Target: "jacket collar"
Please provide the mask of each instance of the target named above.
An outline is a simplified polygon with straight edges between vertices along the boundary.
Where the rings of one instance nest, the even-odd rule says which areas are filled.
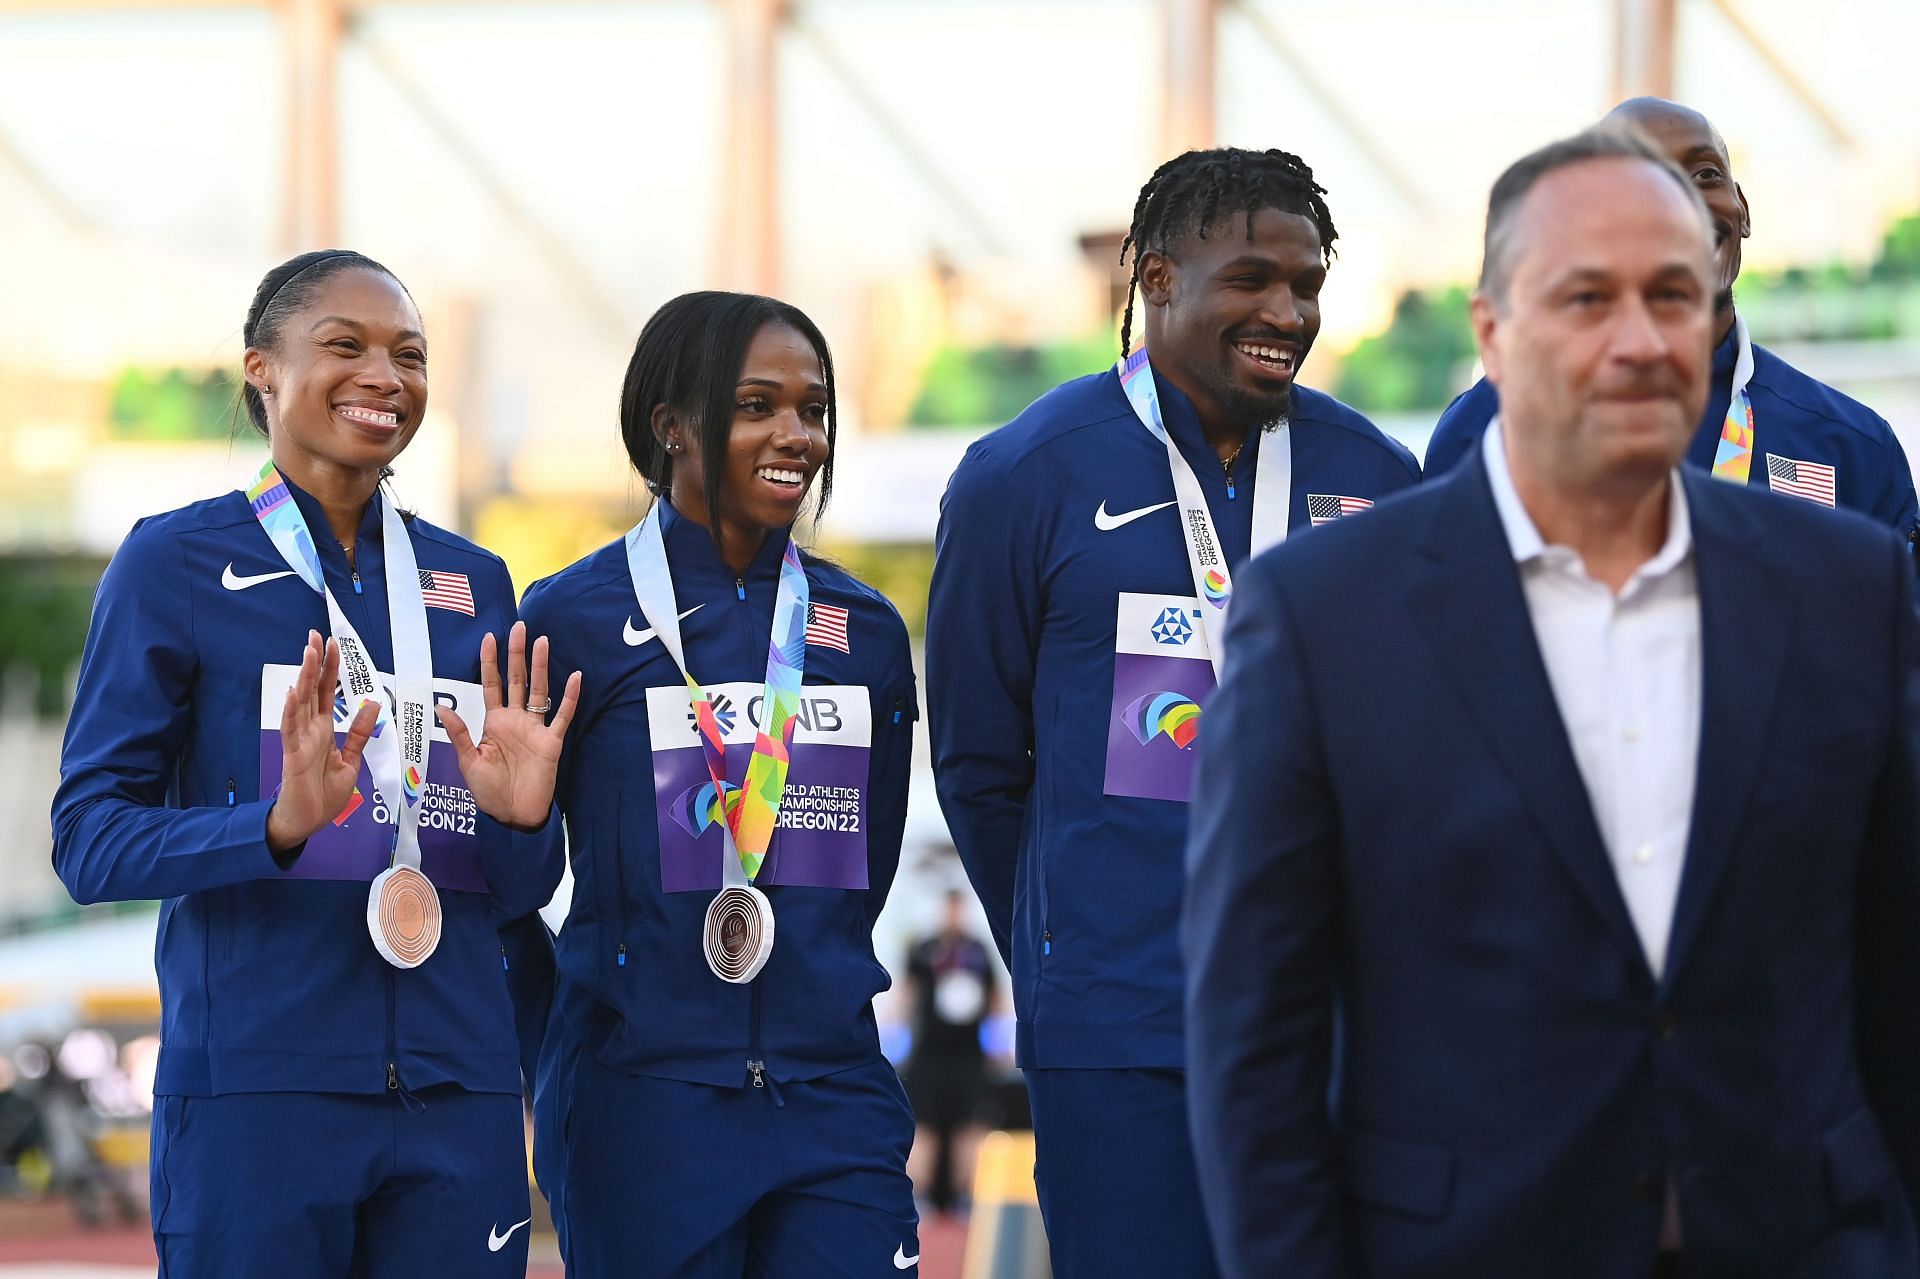
[[[777,579],[782,558],[791,535],[791,528],[771,531],[743,574],[737,573],[723,561],[710,530],[678,512],[669,498],[663,494],[657,503],[662,535],[671,562],[676,569],[696,572],[700,577],[749,583]]]
[[[1644,969],[1645,959],[1603,842],[1551,688],[1483,458],[1435,483],[1439,498],[1417,539],[1410,602],[1422,632],[1496,759],[1583,896]],[[1791,593],[1770,589],[1783,570],[1752,497],[1710,477],[1682,469],[1701,598],[1702,710],[1697,782],[1688,848],[1661,987],[1667,991],[1683,973],[1736,842],[1764,750],[1795,621]]]

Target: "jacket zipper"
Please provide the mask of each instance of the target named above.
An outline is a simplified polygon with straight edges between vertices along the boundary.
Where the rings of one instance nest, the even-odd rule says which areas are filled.
[[[387,1054],[386,1073],[388,1091],[400,1091],[397,1066],[396,985],[391,965],[383,965],[389,970],[385,973],[387,1014]]]
[[[784,1100],[777,1082],[768,1072],[761,1047],[761,985],[757,978],[750,985],[751,996],[752,1020],[750,1035],[750,1055],[746,1063],[753,1087],[757,1090],[764,1090],[770,1097],[776,1108],[784,1108]]]

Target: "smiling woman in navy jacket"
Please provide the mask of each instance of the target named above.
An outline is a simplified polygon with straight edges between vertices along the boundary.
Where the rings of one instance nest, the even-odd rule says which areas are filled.
[[[915,1270],[918,1223],[904,1166],[914,1127],[905,1096],[879,1045],[870,999],[889,983],[872,950],[871,929],[895,874],[904,820],[915,693],[906,628],[880,594],[796,545],[793,526],[811,489],[823,505],[830,491],[835,419],[832,363],[825,340],[804,313],[770,298],[708,291],[672,299],[644,326],[629,366],[619,411],[626,451],[657,500],[632,532],[528,590],[522,608],[530,626],[551,636],[555,669],[584,672],[586,690],[558,778],[575,879],[571,910],[556,944],[560,975],[536,1096],[536,1162],[574,1279],[688,1276],[894,1276]]]
[[[560,871],[559,823],[546,820],[574,685],[548,724],[544,641],[528,656],[505,565],[472,543],[400,512],[379,481],[419,428],[427,401],[427,347],[414,301],[391,272],[361,255],[337,249],[294,257],[263,279],[245,320],[245,406],[273,455],[252,486],[138,522],[112,560],[97,595],[53,808],[54,866],[76,901],[163,898],[156,951],[163,1012],[153,1131],[152,1213],[162,1275],[340,1279],[349,1275],[523,1275],[528,1213],[517,1048],[497,922],[539,908]],[[512,633],[504,694],[495,637]]]

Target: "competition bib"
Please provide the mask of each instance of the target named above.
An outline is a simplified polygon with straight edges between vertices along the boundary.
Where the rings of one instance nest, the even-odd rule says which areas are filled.
[[[807,685],[801,691],[791,748],[791,771],[772,838],[755,884],[867,889],[867,788],[872,708],[868,690],[859,686]],[[662,892],[713,891],[721,888],[724,851],[722,812],[683,685],[648,688],[647,697]],[[738,682],[707,686],[725,750],[727,778],[743,776],[764,714],[761,685]]]
[[[1192,791],[1202,713],[1216,685],[1203,604],[1196,597],[1125,592],[1119,595],[1112,707],[1107,742],[1104,794],[1187,802]]]
[[[480,858],[477,831],[478,808],[459,771],[450,741],[436,721],[430,721],[430,741],[448,748],[432,752],[421,798],[418,828],[422,873],[436,885],[453,891],[488,892]],[[363,756],[355,791],[339,815],[308,840],[305,850],[283,877],[297,879],[370,881],[390,865],[396,796],[375,777],[370,760]],[[259,771],[265,799],[281,773],[283,756],[278,729],[285,695],[299,674],[297,665],[266,664],[261,670]],[[480,685],[437,678],[433,683],[434,702],[458,712],[477,742],[484,740],[486,712]],[[338,693],[333,706],[336,740],[342,743],[353,713]],[[391,675],[376,671],[374,676],[384,689],[390,686]]]

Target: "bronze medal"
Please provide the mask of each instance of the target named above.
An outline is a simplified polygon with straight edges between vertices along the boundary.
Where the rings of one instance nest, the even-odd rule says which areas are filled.
[[[703,934],[703,943],[708,963],[715,975],[730,983],[743,984],[751,981],[765,965],[772,949],[775,929],[770,901],[762,891],[752,886],[729,886],[721,890],[707,909]]]
[[[421,871],[401,865],[389,868],[371,882],[368,907],[368,927],[375,946],[388,962],[402,969],[416,968],[434,953],[442,931],[442,911],[435,888]]]

